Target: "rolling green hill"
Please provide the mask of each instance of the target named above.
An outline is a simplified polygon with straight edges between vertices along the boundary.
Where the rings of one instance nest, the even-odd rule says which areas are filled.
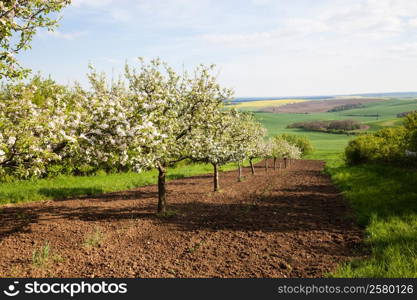
[[[337,120],[350,119],[357,120],[370,126],[369,130],[373,131],[385,127],[391,127],[401,124],[401,119],[397,118],[397,114],[408,111],[417,110],[417,99],[391,99],[378,102],[364,104],[365,107],[337,112],[328,113],[328,112],[321,113],[299,114],[278,114],[263,112],[254,112],[256,117],[268,130],[270,136],[283,133],[290,133],[304,135],[310,138],[316,149],[315,153],[308,158],[317,159],[324,159],[326,160],[340,158],[344,148],[352,137],[347,135],[316,132],[311,132],[295,128],[289,129],[285,127],[290,124],[295,122],[319,120]]]

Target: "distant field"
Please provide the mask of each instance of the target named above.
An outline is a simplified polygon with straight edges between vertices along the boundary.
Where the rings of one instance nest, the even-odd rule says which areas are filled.
[[[342,99],[334,99],[314,101],[310,101],[303,103],[291,103],[278,107],[265,107],[261,110],[267,112],[280,113],[311,113],[326,112],[336,107],[345,105],[350,104],[362,104],[374,102],[383,101],[383,99],[375,98],[344,98]]]
[[[327,113],[327,112],[304,114],[298,114],[284,113],[280,114],[265,112],[256,112],[258,109],[253,109],[255,117],[266,127],[270,136],[283,133],[292,133],[306,136],[310,138],[316,149],[315,153],[307,158],[314,159],[320,159],[331,160],[340,158],[346,145],[352,136],[340,134],[333,134],[317,132],[310,132],[295,128],[291,129],[285,128],[290,124],[295,122],[321,120],[338,120],[351,119],[359,121],[370,126],[370,131],[378,130],[384,127],[390,127],[400,125],[402,121],[396,117],[398,113],[409,111],[417,109],[417,100],[413,99],[395,99],[369,103],[365,103],[363,108],[359,108],[337,112]],[[371,115],[378,115],[378,117],[368,117]]]
[[[352,137],[346,135],[336,134],[331,134],[319,132],[310,132],[295,128],[290,129],[286,128],[288,124],[305,120],[332,119],[334,117],[325,115],[321,116],[317,116],[316,114],[305,115],[299,114],[285,114],[263,113],[255,113],[255,117],[267,128],[269,136],[285,133],[296,134],[307,136],[312,142],[316,151],[307,158],[312,159],[336,159],[340,158],[340,154],[349,141]]]
[[[275,100],[251,101],[241,102],[232,104],[233,106],[234,107],[239,109],[246,108],[251,108],[258,109],[260,108],[272,106],[273,107],[277,107],[289,104],[299,103],[308,101],[309,100],[293,99],[277,99]]]

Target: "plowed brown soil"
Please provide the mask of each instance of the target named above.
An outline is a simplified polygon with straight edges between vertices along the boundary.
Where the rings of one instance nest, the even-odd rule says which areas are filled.
[[[284,105],[276,107],[267,107],[259,110],[263,112],[282,113],[311,113],[326,112],[337,107],[342,105],[355,104],[362,104],[383,101],[383,99],[375,98],[344,98],[342,99],[321,100],[317,100],[295,103],[291,103]]]
[[[27,277],[260,277],[320,277],[333,270],[341,263],[357,255],[361,242],[361,231],[355,224],[345,201],[326,175],[322,173],[323,163],[319,161],[295,161],[289,169],[265,172],[261,164],[257,166],[255,176],[249,175],[249,169],[245,169],[246,180],[237,183],[235,171],[220,174],[222,192],[212,193],[212,178],[208,175],[175,180],[168,183],[168,198],[169,208],[177,213],[170,217],[159,217],[155,214],[157,199],[157,186],[148,186],[124,192],[107,194],[95,197],[32,203],[2,208],[0,216],[0,276]],[[34,251],[49,241],[50,249],[48,260],[42,265],[34,266],[32,256]],[[92,242],[86,243],[87,237],[96,232],[97,246]]]

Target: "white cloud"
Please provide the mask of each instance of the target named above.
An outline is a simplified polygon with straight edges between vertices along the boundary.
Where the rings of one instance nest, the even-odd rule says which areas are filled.
[[[83,0],[72,0],[72,5],[73,5],[77,7],[85,6],[96,7],[103,7],[108,6],[111,4],[123,1],[125,0],[84,0]]]
[[[286,35],[308,35],[310,34],[327,32],[332,29],[328,27],[330,26],[323,21],[318,19],[298,18],[293,18],[285,21],[283,30],[282,30],[281,34]]]
[[[217,47],[229,47],[245,54],[223,64],[223,79],[225,83],[236,87],[239,96],[304,95],[330,93],[345,93],[390,90],[415,90],[411,78],[417,63],[413,61],[417,55],[417,42],[410,42],[409,30],[417,27],[417,1],[389,0],[367,0],[361,1],[341,0],[318,9],[318,13],[310,11],[301,16],[292,14],[282,19],[272,30],[241,33],[208,34],[200,36],[204,41]]]
[[[138,22],[142,24],[146,22],[155,27],[162,25],[177,27],[183,25],[192,26],[193,22],[200,20],[207,14],[208,9],[212,8],[215,0],[125,0],[73,0],[72,5],[74,9],[81,8],[96,9],[101,22],[112,22],[125,23],[130,22],[134,24]]]
[[[221,44],[224,43],[229,44],[233,44],[238,47],[244,47],[256,44],[262,44],[266,43],[271,44],[274,39],[278,44],[283,38],[300,39],[310,35],[334,34],[344,38],[381,40],[395,37],[406,31],[409,26],[417,27],[417,1],[387,0],[367,0],[352,6],[352,1],[343,1],[344,5],[336,6],[321,10],[321,14],[310,16],[285,18],[274,30],[258,32],[210,34],[201,35],[205,41]],[[403,17],[416,17],[408,21]]]
[[[325,57],[310,55],[301,55],[296,53],[287,55],[266,55],[247,58],[244,63],[239,59],[225,63],[222,67],[221,79],[224,85],[236,88],[236,96],[270,96],[297,96],[356,93],[365,92],[400,91],[415,90],[415,70],[417,63],[387,59],[375,59],[347,57]]]
[[[405,21],[402,19],[403,13],[397,9],[390,9],[391,5],[390,6],[391,1],[379,0],[380,1],[369,0],[359,5],[327,11],[320,18],[329,25],[332,31],[341,34],[354,35],[360,37],[389,37],[397,35],[405,30]],[[415,15],[417,16],[417,11],[414,11]]]
[[[272,0],[251,0],[251,2],[255,5],[262,6],[266,5],[270,5],[272,2]]]
[[[329,31],[328,26],[323,22],[319,20],[309,19],[293,18],[291,19],[285,20],[281,26],[275,30],[269,31],[247,33],[225,34],[205,34],[199,37],[204,41],[215,44],[227,45],[228,46],[240,48],[251,47],[255,48],[275,46],[282,47],[282,42],[288,42],[288,40],[296,40],[312,34],[324,33]]]
[[[56,29],[57,30],[51,31],[43,31],[41,34],[45,36],[50,36],[58,39],[73,40],[86,35],[87,34],[85,31],[77,32],[65,33],[60,31]]]
[[[417,18],[412,18],[414,19],[410,19],[408,22],[408,25],[413,28],[417,28]]]
[[[218,44],[229,45],[241,47],[252,46],[256,47],[257,44],[267,42],[273,38],[276,34],[273,32],[254,32],[256,33],[240,34],[206,34],[201,36],[202,39],[211,43]]]
[[[110,36],[115,45],[106,46],[97,44],[97,50],[91,51],[89,59],[115,68],[123,65],[123,58],[138,55],[152,57],[159,56],[175,65],[185,64],[190,67],[199,63],[216,63],[222,70],[221,80],[224,84],[235,87],[239,96],[294,95],[332,93],[350,93],[364,91],[377,91],[384,87],[391,89],[412,89],[412,75],[417,66],[416,60],[417,44],[414,40],[417,29],[417,0],[229,0],[73,0],[72,13],[79,12],[93,28],[89,34],[94,34]],[[75,39],[78,34],[58,32],[53,34],[56,38]],[[106,22],[112,26],[96,26]],[[75,31],[82,26],[77,24]]]
[[[409,56],[417,56],[417,42],[410,42],[412,43],[407,43],[395,45],[390,48],[391,51],[398,54],[402,56],[406,55]]]
[[[99,60],[101,60],[112,65],[121,65],[123,64],[123,60],[109,57],[103,57]]]

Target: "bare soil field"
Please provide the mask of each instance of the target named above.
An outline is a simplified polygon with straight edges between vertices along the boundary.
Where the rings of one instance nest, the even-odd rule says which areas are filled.
[[[168,202],[170,209],[177,212],[170,217],[159,217],[155,214],[157,201],[157,186],[148,186],[128,191],[75,199],[31,203],[0,208],[0,277],[29,277],[245,277],[321,277],[335,269],[341,263],[362,254],[362,231],[356,226],[346,202],[327,175],[322,173],[324,162],[300,160],[287,169],[265,172],[261,164],[257,165],[255,177],[249,174],[249,169],[244,169],[246,180],[237,183],[235,171],[220,173],[222,192],[212,193],[212,176],[206,175],[175,180],[168,183]],[[47,259],[40,267],[33,264],[33,252],[48,242],[50,247]],[[95,237],[98,243],[91,243],[91,237]]]
[[[377,98],[343,98],[345,99],[325,100],[319,100],[309,101],[297,103],[292,103],[280,106],[274,107],[267,107],[259,110],[263,112],[282,113],[312,113],[325,112],[339,106],[350,104],[361,104],[374,102],[383,101],[383,99]]]

